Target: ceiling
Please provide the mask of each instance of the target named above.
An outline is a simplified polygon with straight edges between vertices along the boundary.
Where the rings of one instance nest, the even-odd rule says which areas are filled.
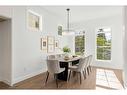
[[[76,22],[84,20],[97,19],[95,18],[105,17],[118,14],[122,14],[122,8],[124,7],[120,6],[45,6],[44,8],[47,10],[52,12],[59,16],[63,19],[66,20],[67,14],[66,9],[69,8],[70,8],[70,22]]]

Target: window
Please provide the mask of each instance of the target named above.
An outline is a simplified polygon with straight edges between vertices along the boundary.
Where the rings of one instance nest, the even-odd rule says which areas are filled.
[[[84,53],[85,41],[85,36],[83,35],[78,35],[76,36],[75,37],[75,53],[76,55],[80,55]]]
[[[97,60],[111,60],[111,29],[109,28],[101,28],[103,29],[98,29],[97,33],[96,42],[97,45],[95,46],[97,46],[96,49],[97,52],[96,55]]]

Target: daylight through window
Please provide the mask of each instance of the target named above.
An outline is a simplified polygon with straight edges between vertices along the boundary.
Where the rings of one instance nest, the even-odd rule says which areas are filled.
[[[111,29],[109,28],[101,28],[103,29],[98,29],[97,33],[96,42],[97,46],[96,44],[97,48],[96,49],[97,53],[96,54],[97,60],[111,60]]]

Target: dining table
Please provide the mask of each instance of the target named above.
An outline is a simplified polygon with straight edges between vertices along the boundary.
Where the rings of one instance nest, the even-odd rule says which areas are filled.
[[[57,75],[57,79],[67,81],[68,77],[68,72],[69,66],[70,66],[74,64],[78,64],[79,61],[82,56],[73,56],[75,57],[70,57],[67,59],[63,58],[65,57],[60,57],[56,59],[59,61],[60,65],[61,68],[65,68],[65,71],[58,74]]]

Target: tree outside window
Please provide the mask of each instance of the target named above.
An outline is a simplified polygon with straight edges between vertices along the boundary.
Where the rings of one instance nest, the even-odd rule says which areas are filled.
[[[96,39],[97,46],[97,50],[96,48],[97,51],[97,55],[96,53],[97,57],[97,60],[111,60],[111,29],[107,28],[109,29],[105,28],[107,29],[99,29],[98,33],[97,34],[97,41]]]
[[[85,46],[85,36],[83,35],[79,35],[75,36],[75,54],[78,55],[82,55],[84,52],[85,47],[84,49]]]

